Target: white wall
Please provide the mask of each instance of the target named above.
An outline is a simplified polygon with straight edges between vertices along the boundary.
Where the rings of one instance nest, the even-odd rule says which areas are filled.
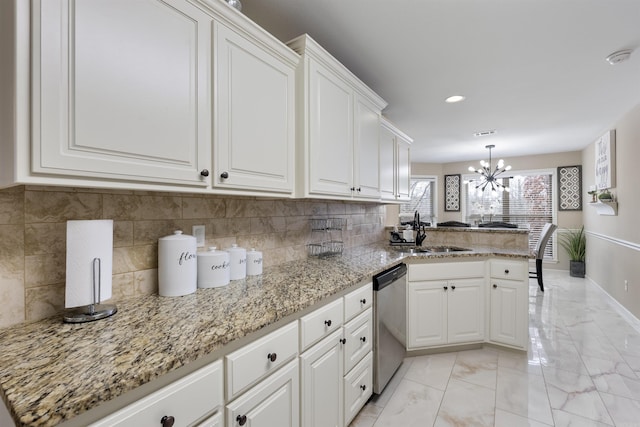
[[[615,187],[611,189],[619,203],[617,216],[604,216],[598,215],[595,208],[587,205],[583,212],[583,216],[587,238],[587,253],[586,272],[588,277],[593,280],[635,316],[640,318],[640,178],[637,167],[640,156],[640,105],[638,105],[611,127],[616,130],[615,155],[616,176]],[[583,186],[586,190],[595,183],[595,141],[582,151],[583,175]],[[628,280],[628,291],[625,291],[624,280]]]

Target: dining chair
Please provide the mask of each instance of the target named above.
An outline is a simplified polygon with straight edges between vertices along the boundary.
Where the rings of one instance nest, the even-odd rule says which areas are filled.
[[[538,241],[536,245],[536,249],[532,251],[531,258],[535,258],[535,272],[529,271],[529,278],[537,278],[538,284],[541,291],[544,292],[543,277],[542,265],[545,249],[552,234],[557,229],[557,225],[550,223],[544,224],[544,226],[540,234]]]

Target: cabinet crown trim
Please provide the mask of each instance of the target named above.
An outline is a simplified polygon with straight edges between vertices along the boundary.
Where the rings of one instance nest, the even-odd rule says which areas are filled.
[[[289,47],[302,56],[306,56],[320,62],[324,65],[339,73],[343,79],[351,83],[358,92],[373,103],[382,111],[389,104],[363,82],[354,74],[307,34],[303,34],[286,43]]]
[[[403,139],[409,144],[413,143],[413,138],[410,137],[402,131],[392,122],[387,118],[385,116],[381,116],[381,126],[382,126]]]

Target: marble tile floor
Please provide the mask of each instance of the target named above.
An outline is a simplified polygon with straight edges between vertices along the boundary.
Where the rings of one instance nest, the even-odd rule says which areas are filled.
[[[482,349],[454,352],[407,358],[380,396],[374,396],[352,422],[350,427],[449,426],[542,427],[546,426],[599,427],[612,426],[625,427],[640,426],[640,321],[627,313],[599,288],[587,279],[572,278],[564,271],[545,270],[545,293],[540,292],[534,279],[530,280],[529,299],[529,347],[527,353],[504,350],[486,346]]]

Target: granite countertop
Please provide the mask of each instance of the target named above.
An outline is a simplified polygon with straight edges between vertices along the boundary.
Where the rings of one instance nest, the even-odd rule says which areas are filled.
[[[430,259],[500,256],[527,258],[529,253],[472,247],[473,251],[441,254],[407,254],[401,249],[379,244],[347,250],[342,255],[328,258],[311,258],[267,268],[262,275],[236,281],[225,287],[210,289],[198,289],[195,294],[171,298],[152,295],[119,301],[117,315],[99,321],[82,324],[64,324],[60,316],[0,330],[0,393],[17,426],[50,426],[57,425],[183,366],[221,350],[224,346],[368,280],[374,275],[404,260],[408,262]]]

